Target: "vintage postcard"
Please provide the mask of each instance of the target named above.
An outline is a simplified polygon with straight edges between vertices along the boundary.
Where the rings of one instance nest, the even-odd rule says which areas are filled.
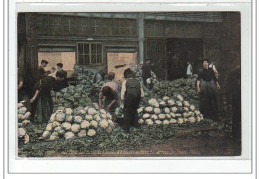
[[[116,7],[112,10],[105,9],[67,10],[32,11],[24,10],[26,5],[22,3],[15,17],[17,47],[15,53],[16,63],[16,120],[16,142],[15,154],[18,159],[36,159],[99,158],[110,157],[115,158],[148,157],[152,159],[158,157],[166,159],[170,157],[229,157],[244,159],[250,155],[250,142],[242,135],[249,135],[250,130],[242,120],[251,110],[242,108],[246,104],[250,106],[250,99],[245,100],[240,91],[250,92],[250,80],[243,79],[252,67],[244,60],[250,56],[250,47],[242,48],[247,44],[248,24],[249,18],[243,14],[239,6],[230,6],[230,10],[223,8],[207,9],[190,7],[177,9],[174,4],[170,6],[166,3],[165,8],[158,6],[158,9],[145,7],[137,10],[120,10]],[[249,86],[246,90],[241,84]]]

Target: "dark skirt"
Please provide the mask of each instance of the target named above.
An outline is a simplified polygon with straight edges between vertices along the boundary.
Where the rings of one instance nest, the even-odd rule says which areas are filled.
[[[35,115],[34,116],[34,123],[42,124],[43,123],[48,123],[49,120],[51,115],[53,112],[53,102],[50,93],[40,93],[37,99]]]
[[[218,110],[217,95],[216,86],[214,81],[213,80],[209,82],[208,82],[201,80],[201,84],[200,82],[201,88],[200,86],[201,91],[199,97],[199,107],[200,111],[204,116],[206,118],[217,120],[218,118]]]

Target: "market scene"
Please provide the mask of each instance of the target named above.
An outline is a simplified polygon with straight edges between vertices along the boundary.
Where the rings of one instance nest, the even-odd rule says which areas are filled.
[[[125,13],[121,12],[73,13],[38,13],[17,13],[17,27],[18,31],[17,54],[17,144],[18,157],[147,157],[204,156],[241,156],[241,61],[240,12],[147,12]]]

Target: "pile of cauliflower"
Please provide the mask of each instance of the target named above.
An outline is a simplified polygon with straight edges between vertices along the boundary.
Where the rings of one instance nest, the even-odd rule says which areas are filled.
[[[141,107],[137,110],[139,118],[138,123],[142,125],[147,125],[151,126],[156,125],[164,125],[175,124],[182,125],[186,123],[188,123],[192,124],[197,123],[203,120],[203,116],[200,112],[200,111],[195,109],[195,106],[184,100],[184,98],[180,95],[176,95],[172,98],[168,98],[170,97],[165,96],[161,99],[158,100],[154,98],[152,98],[148,101],[148,105],[147,106]]]
[[[21,103],[18,103],[18,138],[23,140],[25,144],[29,142],[29,136],[26,131],[26,127],[30,122],[30,118],[31,114],[24,105],[23,102],[19,102]]]
[[[73,139],[76,137],[95,136],[97,132],[98,128],[103,128],[106,132],[110,133],[115,126],[115,124],[112,120],[111,114],[102,109],[99,110],[97,104],[94,102],[92,106],[88,106],[84,108],[83,107],[79,107],[75,109],[60,107],[56,112],[52,114],[48,123],[45,130],[42,135],[42,138],[48,140],[56,140],[63,137],[67,140],[69,139]]]

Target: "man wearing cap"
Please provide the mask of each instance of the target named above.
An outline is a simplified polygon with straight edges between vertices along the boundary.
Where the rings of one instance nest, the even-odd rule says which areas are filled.
[[[49,61],[43,60],[42,59],[41,64],[38,68],[37,71],[37,81],[39,81],[39,80],[44,78],[45,77],[49,75],[47,74],[50,74],[43,69],[47,66],[48,62]]]

